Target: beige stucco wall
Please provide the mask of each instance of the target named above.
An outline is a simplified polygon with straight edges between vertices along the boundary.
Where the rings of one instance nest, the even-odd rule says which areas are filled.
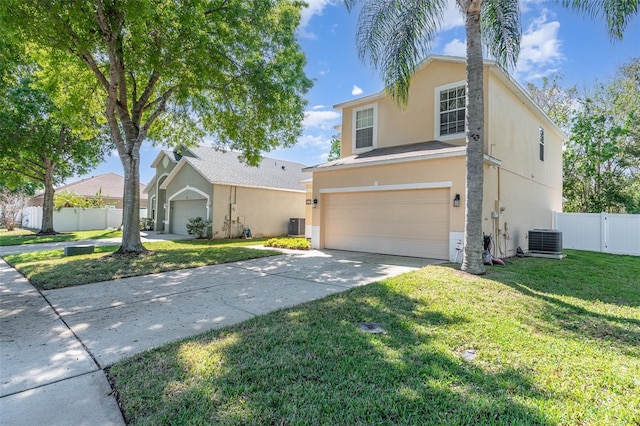
[[[387,96],[372,100],[363,99],[361,103],[357,101],[342,109],[342,138],[341,153],[343,157],[352,155],[353,121],[353,113],[354,109],[373,104],[377,105],[377,148],[435,140],[434,126],[435,116],[435,88],[452,83],[459,82],[464,84],[466,77],[465,63],[433,61],[428,64],[418,71],[412,80],[409,101],[405,109],[399,108],[393,100]],[[447,143],[465,145],[464,136],[460,138],[447,140]],[[484,72],[485,87],[488,81],[488,73]],[[488,104],[485,100],[485,111]]]
[[[506,87],[504,83],[493,74],[489,74],[489,85],[485,91],[489,100],[487,114],[486,151],[501,161],[501,166],[485,166],[483,217],[483,228],[484,232],[493,234],[496,244],[499,240],[504,256],[514,256],[517,247],[528,250],[527,231],[537,228],[553,228],[553,211],[562,211],[562,149],[563,135],[545,117],[525,103]],[[544,162],[539,159],[539,127],[544,128],[545,148]],[[499,218],[495,220],[491,218],[491,211],[499,211]],[[497,199],[505,210],[501,211],[496,204]]]
[[[305,238],[311,238],[312,234],[312,228],[313,200],[313,184],[311,181],[305,183]],[[311,202],[308,205],[307,202]]]
[[[558,132],[557,128],[526,105],[509,90],[494,75],[490,75],[490,83],[487,90],[489,102],[486,142],[486,152],[502,161],[502,168],[510,170],[525,178],[529,178],[542,185],[561,190],[562,182],[562,149],[563,135]],[[545,155],[544,162],[539,159],[539,127],[544,128],[545,136]]]
[[[240,235],[242,231],[242,224],[250,228],[254,237],[286,235],[288,231],[289,218],[305,218],[305,191],[283,191],[267,189],[224,185],[214,185],[213,218],[214,238],[225,238],[229,236],[228,230],[223,229],[225,218],[231,216],[231,232],[233,237]],[[235,204],[235,212],[231,213],[231,204]]]
[[[494,244],[499,243],[499,250],[495,252],[500,256],[511,256],[515,255],[517,247],[521,247],[525,252],[528,248],[528,231],[532,229],[545,228],[552,228],[553,222],[553,211],[561,211],[561,190],[542,185],[531,178],[527,178],[503,168],[492,166],[485,166],[485,177],[483,207],[483,232],[493,235]],[[491,216],[492,211],[499,211],[499,217],[495,220]],[[496,200],[500,201],[498,206]],[[500,184],[498,190],[498,180]]]
[[[434,160],[406,162],[402,163],[343,169],[314,173],[313,198],[318,199],[318,206],[312,210],[312,225],[320,229],[319,242],[314,242],[314,246],[324,248],[324,237],[321,229],[322,225],[323,195],[320,189],[333,188],[346,188],[379,186],[426,183],[451,183],[450,194],[460,193],[462,199],[459,207],[450,209],[449,232],[464,232],[465,157],[460,156],[449,158]]]
[[[527,231],[536,228],[552,228],[552,211],[562,211],[562,142],[564,137],[545,115],[535,108],[529,99],[493,66],[485,66],[484,80],[485,100],[485,152],[498,160],[494,163],[486,163],[484,168],[483,231],[494,236],[494,244],[500,243],[504,255],[514,255],[516,247],[528,248]],[[408,107],[403,111],[387,96],[369,97],[342,106],[342,157],[352,156],[353,109],[374,104],[377,108],[377,148],[434,140],[435,88],[440,86],[465,80],[465,64],[435,60],[424,67],[413,77]],[[313,197],[320,201],[320,205],[312,211],[312,224],[316,229],[313,236],[321,241],[314,246],[323,247],[322,234],[322,198],[319,190],[326,188],[381,185],[436,181],[452,181],[451,194],[462,194],[461,208],[451,208],[450,232],[455,233],[464,231],[465,171],[465,158],[399,164],[314,172]],[[539,160],[539,126],[545,130],[545,160]],[[453,139],[446,142],[464,145],[464,139]],[[492,218],[492,211],[498,212],[499,218]]]

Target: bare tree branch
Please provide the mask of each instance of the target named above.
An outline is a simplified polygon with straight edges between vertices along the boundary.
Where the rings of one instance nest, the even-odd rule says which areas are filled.
[[[159,103],[158,107],[151,115],[147,121],[144,125],[142,129],[143,135],[144,133],[145,137],[149,129],[152,124],[165,109],[167,101],[176,89],[172,88],[163,93],[162,97],[158,99]]]
[[[144,110],[151,104],[147,104],[151,96],[156,85],[160,78],[160,74],[154,69],[141,96],[139,100],[134,99],[135,103],[133,109],[133,116],[141,115]]]

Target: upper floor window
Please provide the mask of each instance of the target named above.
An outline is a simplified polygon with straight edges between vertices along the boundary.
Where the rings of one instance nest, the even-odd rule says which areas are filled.
[[[453,139],[451,138],[458,137],[465,132],[465,114],[466,88],[464,82],[458,82],[436,88],[436,111],[435,134],[436,138]]]
[[[377,109],[376,105],[368,105],[354,110],[353,115],[354,126],[353,137],[353,151],[376,147],[376,133]]]
[[[539,159],[544,162],[545,153],[544,146],[544,129],[541,127],[539,127]]]

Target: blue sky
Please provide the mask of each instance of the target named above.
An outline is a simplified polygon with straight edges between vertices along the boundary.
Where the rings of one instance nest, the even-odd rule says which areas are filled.
[[[299,42],[307,58],[306,74],[316,83],[307,95],[308,102],[304,133],[295,147],[269,152],[266,156],[311,165],[323,162],[328,154],[331,137],[336,133],[334,126],[340,123],[340,113],[331,107],[337,103],[383,90],[383,84],[370,65],[361,63],[356,54],[355,36],[358,16],[347,12],[342,0],[306,0],[309,6],[303,11]],[[584,17],[563,9],[554,2],[526,0],[521,2],[523,36],[518,65],[511,73],[522,86],[529,82],[539,85],[542,77],[560,72],[566,87],[575,85],[582,90],[587,89],[599,81],[606,82],[619,65],[633,57],[640,56],[640,16],[635,17],[625,32],[623,41],[611,42],[603,22]],[[452,0],[436,42],[432,47],[432,53],[464,56],[465,33],[461,16]],[[161,148],[145,143],[142,148],[140,173],[143,184],[151,180],[154,172],[150,165]],[[114,154],[87,176],[97,175],[111,171],[123,175],[122,167],[118,155]]]

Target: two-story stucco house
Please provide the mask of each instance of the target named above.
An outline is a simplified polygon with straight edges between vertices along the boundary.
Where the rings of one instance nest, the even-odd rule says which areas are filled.
[[[465,63],[462,57],[428,56],[412,79],[408,107],[400,110],[385,91],[334,105],[342,114],[341,159],[304,169],[313,173],[311,221],[312,245],[316,248],[339,249],[454,260],[464,238],[466,152],[465,143]],[[486,61],[484,74],[485,144],[483,211],[483,232],[492,235],[497,255],[512,256],[519,246],[527,250],[527,230],[552,227],[553,212],[562,210],[562,132],[511,77],[491,61]]]
[[[309,179],[309,173],[302,172],[303,164],[264,157],[257,167],[244,165],[237,152],[222,152],[206,145],[182,149],[180,153],[162,150],[151,165],[157,172],[145,189],[149,202],[149,217],[153,218],[155,231],[187,235],[187,223],[190,218],[201,217],[213,221],[211,233],[214,238],[234,238],[240,236],[245,228],[249,228],[254,236],[274,236],[287,234],[290,218],[305,218],[305,190],[301,181]]]

